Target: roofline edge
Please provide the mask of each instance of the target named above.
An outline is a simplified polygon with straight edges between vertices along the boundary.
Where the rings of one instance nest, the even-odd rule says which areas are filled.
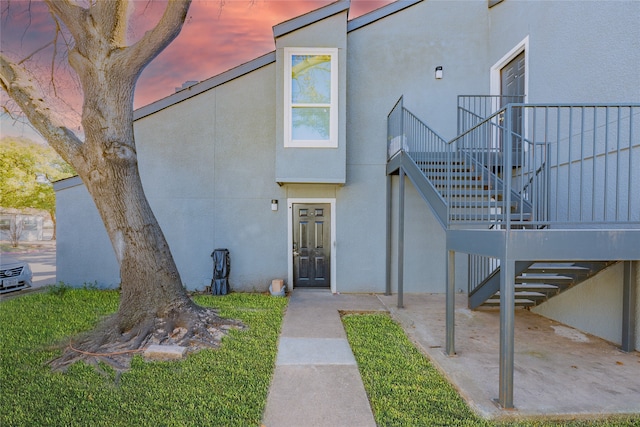
[[[398,0],[371,12],[348,21],[347,26],[347,33],[358,29],[398,12],[415,5],[424,1],[425,0]]]
[[[209,78],[187,88],[174,93],[145,106],[139,108],[134,111],[134,121],[138,120],[193,97],[235,79],[259,69],[272,63],[275,63],[276,59],[275,50],[266,54],[219,74]]]
[[[315,10],[309,12],[273,26],[273,34],[274,38],[277,38],[302,28],[329,17],[350,9],[350,0],[339,0],[335,2]]]
[[[53,187],[55,192],[69,188],[77,186],[84,185],[84,183],[78,174],[73,176],[66,178],[53,182]]]

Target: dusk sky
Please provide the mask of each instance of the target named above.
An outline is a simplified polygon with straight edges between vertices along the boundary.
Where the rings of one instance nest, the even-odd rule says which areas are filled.
[[[190,80],[201,81],[267,53],[275,49],[272,26],[334,2],[330,0],[194,0],[182,31],[175,41],[145,69],[138,82],[135,95],[135,108],[141,107],[169,95],[185,82]],[[26,13],[27,0],[0,0],[2,15],[0,40],[3,52],[11,54],[13,58],[25,58],[52,40],[55,27],[44,2],[32,1],[30,13]],[[151,23],[155,23],[164,9],[165,2],[141,0],[136,2],[134,33],[130,36],[135,39],[146,30]],[[39,139],[27,124],[15,123],[3,112],[0,127],[0,135],[22,136],[34,139]],[[351,0],[349,20],[392,2],[392,0]],[[41,74],[50,72],[52,51],[49,47],[35,55]],[[76,92],[74,109],[79,110],[78,96]],[[1,92],[2,105],[6,100],[6,94]],[[65,85],[59,84],[61,90],[68,89]]]

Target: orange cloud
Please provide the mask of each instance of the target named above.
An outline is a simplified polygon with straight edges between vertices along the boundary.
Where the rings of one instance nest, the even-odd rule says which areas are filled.
[[[142,73],[136,92],[135,105],[139,107],[153,102],[162,97],[170,95],[176,87],[189,80],[201,81],[258,57],[275,49],[272,27],[277,24],[332,3],[332,0],[256,0],[252,2],[248,0],[226,0],[221,9],[219,0],[199,1],[195,0],[192,4],[188,18],[179,37]],[[350,19],[390,3],[392,0],[351,0]]]
[[[193,80],[199,81],[204,80],[274,50],[272,26],[331,3],[335,0],[194,0],[181,33],[143,72],[136,87],[135,108],[141,107],[169,95],[186,81]],[[0,38],[2,51],[17,59],[25,58],[52,41],[55,33],[55,27],[45,3],[37,1],[14,0],[2,3],[2,17]],[[133,2],[132,29],[128,35],[132,40],[136,40],[156,23],[164,11],[166,0]],[[55,88],[68,92],[61,109],[76,110],[72,122],[76,123],[81,103],[81,93],[74,84],[64,56],[60,56],[53,62],[56,71],[62,79]],[[40,76],[46,91],[52,92],[52,87],[49,83],[54,49],[50,46],[36,53],[28,64]],[[391,0],[351,0],[350,19],[391,2]],[[69,39],[68,35],[58,36],[57,53],[63,52]],[[6,104],[6,94],[0,93],[0,102]],[[8,122],[3,115],[3,135]]]

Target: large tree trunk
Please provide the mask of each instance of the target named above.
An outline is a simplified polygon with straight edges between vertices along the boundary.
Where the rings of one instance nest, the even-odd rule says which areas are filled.
[[[143,63],[138,56],[132,57],[133,52],[120,49],[118,45],[122,40],[111,43],[104,43],[111,37],[117,39],[122,30],[113,30],[119,26],[126,28],[122,21],[126,15],[127,5],[123,1],[119,8],[97,8],[94,12],[88,11],[92,18],[101,20],[97,37],[93,27],[76,26],[78,18],[65,16],[62,20],[70,27],[77,45],[69,53],[69,62],[78,74],[84,91],[82,122],[86,139],[81,151],[83,161],[77,170],[93,198],[110,237],[120,268],[122,293],[117,325],[122,333],[137,326],[149,324],[153,319],[166,317],[194,307],[184,289],[176,266],[162,231],[146,199],[139,174],[133,128],[133,90]],[[61,14],[67,11],[57,2],[51,2],[51,8]]]
[[[101,360],[108,356],[115,366],[126,366],[127,358],[122,355],[137,351],[148,343],[176,343],[193,349],[216,346],[219,342],[221,326],[238,324],[217,317],[213,311],[197,307],[187,295],[168,245],[144,193],[139,173],[133,127],[133,95],[136,81],[143,68],[177,36],[185,19],[190,0],[173,0],[168,2],[163,16],[158,24],[130,47],[126,40],[129,7],[128,0],[90,2],[88,8],[83,8],[68,0],[46,0],[53,15],[65,24],[73,38],[74,45],[68,54],[70,64],[79,77],[84,94],[82,116],[85,140],[81,141],[69,128],[57,122],[52,112],[22,66],[0,53],[0,84],[51,145],[78,173],[93,198],[104,223],[120,265],[121,285],[121,300],[118,313],[71,347],[53,366],[63,367],[78,358],[97,357]]]
[[[171,313],[183,310],[193,306],[183,286],[175,263],[162,231],[146,199],[138,172],[136,161],[119,159],[114,161],[107,161],[100,169],[99,173],[92,173],[85,181],[107,228],[117,259],[120,264],[121,288],[122,293],[119,314],[119,328],[124,331],[156,317],[165,317]]]
[[[86,140],[82,154],[86,161],[78,171],[94,200],[111,240],[120,268],[122,292],[118,326],[123,332],[156,317],[161,317],[193,307],[183,287],[177,268],[162,231],[149,205],[143,189],[139,173],[134,139],[131,83],[119,76],[121,67],[112,65],[101,70],[105,75],[98,73],[88,73],[81,75],[83,86],[89,88],[83,110],[83,126],[86,130]],[[111,82],[107,87],[101,81]],[[92,60],[108,62],[102,58]],[[72,56],[74,63],[78,59]]]

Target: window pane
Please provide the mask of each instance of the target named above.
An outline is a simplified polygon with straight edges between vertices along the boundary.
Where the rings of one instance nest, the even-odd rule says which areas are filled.
[[[326,104],[331,102],[331,55],[292,55],[292,97],[291,101],[294,103]]]
[[[292,109],[292,140],[328,140],[330,136],[330,108],[305,108],[301,107]]]

